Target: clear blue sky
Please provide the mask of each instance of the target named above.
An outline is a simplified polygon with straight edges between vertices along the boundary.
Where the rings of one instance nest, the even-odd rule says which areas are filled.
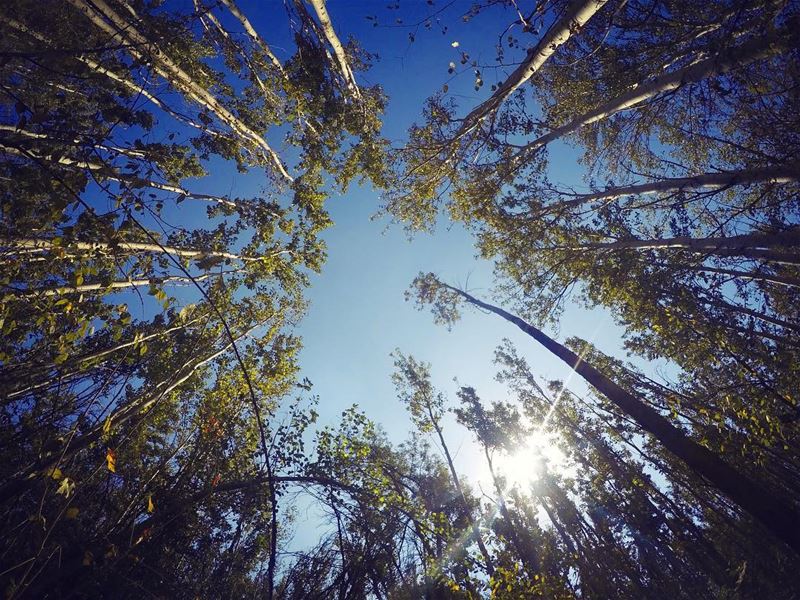
[[[321,398],[320,406],[323,419],[332,418],[351,403],[357,403],[395,439],[404,438],[409,424],[402,407],[395,399],[390,377],[393,362],[389,355],[396,348],[432,363],[435,381],[442,389],[455,391],[454,377],[486,394],[486,400],[504,391],[493,382],[492,352],[505,336],[511,338],[541,376],[565,379],[568,372],[530,339],[497,317],[466,311],[464,319],[450,332],[433,324],[430,313],[417,311],[404,300],[404,292],[419,271],[433,271],[446,281],[462,284],[468,280],[470,289],[487,297],[492,283],[491,264],[477,259],[472,237],[460,227],[442,221],[433,235],[419,234],[410,242],[400,226],[369,219],[380,207],[379,195],[367,187],[355,187],[344,197],[334,197],[329,203],[335,226],[325,233],[330,255],[322,274],[314,277],[309,295],[311,307],[299,330],[304,340],[301,366]],[[460,50],[481,62],[492,64],[497,33],[514,17],[504,9],[465,24],[459,16],[470,6],[465,1],[442,14],[442,26],[427,31],[420,26],[413,44],[408,41],[409,28],[375,27],[364,17],[376,15],[381,23],[390,23],[400,16],[407,22],[418,20],[444,2],[430,7],[422,0],[403,4],[401,11],[388,11],[383,3],[332,0],[327,7],[341,38],[353,34],[368,51],[380,54],[380,59],[361,82],[382,84],[390,100],[385,116],[385,135],[401,142],[409,125],[419,117],[423,102],[448,79],[448,63],[453,60],[464,73],[448,84],[466,108],[489,96],[491,84],[509,71],[484,71],[485,84],[480,92],[474,92],[472,70],[459,65]],[[617,351],[621,334],[608,317],[571,307],[564,316],[559,338],[575,335],[590,337],[602,321],[596,340],[601,348]],[[574,154],[561,147],[552,156],[552,163],[565,173],[576,171]]]
[[[477,259],[472,237],[459,226],[441,222],[433,235],[421,234],[410,241],[400,226],[371,218],[381,206],[380,196],[369,187],[354,186],[345,196],[333,196],[327,205],[336,224],[324,234],[330,255],[321,275],[314,275],[309,293],[310,309],[296,331],[302,336],[301,377],[308,377],[319,400],[320,425],[336,424],[342,411],[356,403],[385,430],[392,442],[407,440],[411,425],[402,405],[397,401],[391,379],[394,348],[433,364],[434,384],[454,400],[457,383],[474,386],[484,400],[509,399],[506,390],[494,381],[493,353],[504,337],[510,338],[538,375],[546,379],[570,380],[570,370],[514,327],[495,316],[467,310],[462,321],[451,332],[434,325],[429,312],[419,312],[404,300],[404,292],[419,271],[433,271],[445,281],[463,285],[468,280],[470,291],[488,299],[492,283],[491,264]],[[353,34],[367,51],[381,55],[370,72],[357,76],[360,84],[381,84],[390,100],[384,119],[384,135],[400,145],[409,126],[419,117],[424,100],[447,83],[464,112],[491,94],[491,84],[504,79],[513,66],[503,69],[481,68],[484,85],[480,92],[474,92],[474,69],[460,64],[461,51],[485,66],[494,65],[496,37],[516,17],[507,9],[497,7],[466,23],[461,17],[472,3],[459,1],[442,13],[431,29],[373,25],[372,15],[382,24],[393,25],[398,17],[406,23],[416,22],[447,4],[439,0],[431,7],[424,0],[402,1],[401,10],[386,10],[390,2],[330,0],[327,7],[342,40]],[[619,354],[622,333],[607,313],[570,306],[564,313],[557,336],[561,340],[574,335],[592,340],[603,351]],[[239,5],[283,60],[291,47],[281,1],[275,0],[241,1]],[[252,198],[263,184],[262,175],[242,176],[222,165],[200,183],[205,191]],[[473,479],[483,471],[481,458],[468,433],[450,417],[446,424],[447,439],[461,473]],[[553,179],[580,187],[581,183],[575,152],[558,144],[550,150]],[[302,524],[304,508],[299,504],[300,520],[292,546],[300,547],[317,542],[316,518]],[[186,222],[186,204],[165,209],[178,222]],[[280,131],[270,141],[281,154]],[[453,78],[447,74],[451,60],[460,72]],[[530,43],[517,27],[507,32]],[[569,386],[579,392],[586,388],[580,381]]]
[[[396,400],[390,378],[392,370],[391,352],[396,348],[433,364],[434,383],[454,400],[456,387],[453,378],[475,387],[485,400],[507,398],[505,389],[494,381],[493,351],[505,336],[512,340],[538,374],[548,379],[568,379],[570,371],[521,332],[497,317],[468,311],[452,332],[434,325],[430,313],[417,311],[404,300],[404,292],[419,271],[433,271],[446,281],[463,284],[468,280],[471,291],[488,297],[492,282],[490,263],[476,259],[473,238],[460,227],[441,222],[433,235],[419,234],[410,242],[400,226],[369,219],[380,207],[379,195],[367,187],[355,187],[344,197],[334,197],[328,205],[336,225],[325,233],[330,255],[321,275],[313,277],[310,293],[311,309],[298,330],[305,342],[300,364],[320,398],[321,422],[334,422],[340,412],[355,402],[395,441],[405,440],[411,427],[403,406]],[[380,59],[360,82],[382,84],[390,99],[385,118],[385,135],[401,142],[409,125],[419,117],[423,101],[448,79],[448,62],[453,61],[465,72],[448,84],[465,108],[489,96],[491,84],[510,72],[483,70],[485,84],[480,92],[473,91],[473,70],[459,65],[460,50],[487,64],[493,63],[496,35],[512,17],[507,11],[497,11],[479,20],[464,23],[459,17],[470,4],[460,3],[462,9],[445,12],[439,30],[419,28],[412,45],[407,37],[411,29],[374,27],[364,16],[377,15],[380,22],[391,23],[398,14],[409,23],[408,12],[423,13],[430,8],[421,0],[411,3],[413,10],[387,11],[384,3],[330,1],[327,5],[340,36],[355,35],[369,52],[380,53]],[[562,340],[574,334],[592,340],[603,350],[619,353],[621,332],[602,311],[589,312],[574,306],[565,311],[558,336]],[[458,451],[457,465],[466,475],[476,475],[480,459],[468,433],[451,419],[446,426],[451,449]],[[561,146],[550,152],[557,178],[580,185],[575,153]],[[586,388],[580,384],[572,386],[578,391]],[[447,34],[440,33],[446,23]]]

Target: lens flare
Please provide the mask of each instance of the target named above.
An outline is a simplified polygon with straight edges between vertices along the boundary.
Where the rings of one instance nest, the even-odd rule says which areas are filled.
[[[539,430],[535,430],[527,440],[525,445],[512,454],[499,456],[497,460],[497,470],[506,480],[507,487],[519,486],[526,488],[540,479],[545,470],[554,474],[567,475],[570,468],[566,455],[557,444],[557,440],[554,434]]]

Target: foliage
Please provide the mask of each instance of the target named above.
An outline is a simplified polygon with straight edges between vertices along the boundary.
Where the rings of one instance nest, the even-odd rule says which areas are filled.
[[[488,0],[465,9],[428,0],[422,21],[409,25],[399,2],[385,7],[411,45],[426,33],[446,36],[450,17],[499,33],[494,64],[454,40],[445,84],[426,101],[404,144],[393,148],[379,131],[387,99],[379,86],[358,85],[374,57],[354,40],[341,43],[322,0],[288,0],[264,32],[231,0],[186,3],[143,0],[65,0],[46,4],[9,0],[0,9],[0,411],[0,578],[6,598],[322,598],[529,599],[793,598],[798,596],[800,408],[797,403],[800,269],[797,3],[773,1],[550,0],[536,3]],[[368,412],[352,406],[333,423],[319,423],[311,382],[301,377],[294,326],[303,315],[310,274],[324,268],[328,199],[356,182],[385,191],[385,210],[411,230],[432,230],[443,217],[466,225],[497,272],[496,306],[423,271],[406,298],[432,310],[435,323],[453,328],[470,305],[506,319],[569,366],[590,385],[584,394],[538,377],[510,342],[495,351],[503,398],[484,400],[481,381],[458,386],[456,407],[434,384],[434,367],[396,350],[393,383],[414,427],[409,442],[392,444]],[[570,300],[611,311],[622,329],[635,365],[575,337],[560,343],[545,332]],[[448,443],[454,422],[472,434],[488,470],[487,481],[468,481]],[[323,514],[317,543],[292,553],[302,497]],[[548,152],[564,143],[581,163],[585,185],[566,180]],[[530,477],[514,476],[506,461],[523,458]],[[669,365],[670,379],[651,377],[655,359]],[[489,97],[466,108],[461,87]],[[234,176],[239,196],[221,187],[222,174]],[[387,27],[384,14],[367,17],[374,27]]]

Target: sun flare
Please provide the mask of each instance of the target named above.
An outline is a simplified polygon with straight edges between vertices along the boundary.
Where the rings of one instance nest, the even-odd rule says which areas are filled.
[[[569,466],[566,455],[558,445],[555,434],[535,430],[527,440],[525,445],[512,454],[501,455],[496,459],[498,475],[505,477],[508,487],[520,486],[524,488],[538,481],[545,472],[563,475],[569,471]]]

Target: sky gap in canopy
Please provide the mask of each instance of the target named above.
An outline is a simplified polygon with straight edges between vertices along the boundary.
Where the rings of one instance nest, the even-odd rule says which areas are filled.
[[[568,381],[570,372],[513,327],[469,310],[452,333],[434,325],[429,314],[417,311],[404,300],[404,292],[418,271],[433,271],[446,280],[468,286],[474,293],[488,297],[492,282],[490,263],[476,258],[472,237],[459,225],[448,224],[443,218],[434,234],[417,234],[411,241],[400,226],[374,217],[380,206],[380,192],[355,182],[345,195],[334,194],[327,205],[335,225],[323,234],[328,247],[328,259],[320,275],[312,275],[309,311],[296,330],[303,339],[301,374],[313,382],[322,424],[335,422],[342,411],[356,403],[384,428],[392,441],[405,440],[410,424],[391,384],[392,360],[389,354],[396,348],[433,363],[434,384],[454,395],[457,385],[472,385],[488,400],[507,397],[506,391],[493,380],[492,352],[505,336],[512,340],[541,377]],[[514,18],[507,7],[494,6],[482,11],[477,19],[464,20],[471,3],[404,2],[400,11],[387,8],[393,4],[355,1],[329,2],[329,11],[341,39],[353,36],[366,51],[374,55],[373,67],[358,83],[382,86],[390,101],[384,117],[384,135],[398,146],[405,138],[407,129],[418,117],[426,98],[442,89],[443,81],[464,110],[489,96],[491,84],[503,80],[525,49],[506,50],[505,67],[495,68],[496,40],[485,33],[499,31]],[[562,317],[558,337],[580,336],[596,343],[601,350],[619,354],[621,331],[606,312],[570,306]],[[259,172],[239,174],[233,166],[217,159],[205,165],[210,175],[196,185],[206,193],[255,198],[268,184]],[[293,44],[287,28],[270,26],[283,21],[283,3],[242,1],[239,6],[283,61]],[[582,189],[576,152],[561,142],[550,147],[552,178]],[[450,420],[446,431],[458,455],[459,468],[475,478],[482,470],[470,434]],[[189,212],[186,204],[166,204],[162,218],[179,226],[206,219],[202,203]],[[145,292],[138,290],[116,295],[141,316],[148,316],[153,307]],[[269,142],[280,154],[292,160],[291,147],[280,142],[284,133],[278,128],[270,133]],[[480,66],[485,85],[475,92],[473,59]],[[197,292],[189,287],[177,295],[187,303],[195,299]],[[448,75],[449,63],[456,63],[456,74]],[[461,65],[463,53],[469,54],[471,60]],[[584,384],[573,381],[572,386],[579,392]],[[231,23],[231,31],[240,31],[239,23]],[[430,29],[422,25],[432,15]],[[505,33],[519,33],[519,27]]]
[[[391,384],[392,360],[389,354],[396,348],[433,364],[434,384],[449,393],[452,401],[458,385],[473,385],[488,400],[508,397],[505,389],[494,381],[493,351],[505,336],[513,341],[540,377],[567,380],[570,372],[514,328],[489,316],[465,310],[464,319],[450,332],[434,325],[428,312],[417,312],[402,296],[418,271],[432,271],[452,282],[468,285],[476,293],[488,297],[492,286],[491,264],[477,258],[471,235],[460,226],[441,220],[434,234],[418,234],[410,241],[399,225],[372,219],[380,204],[379,191],[355,184],[344,197],[333,196],[328,205],[335,225],[323,235],[328,245],[328,259],[321,274],[313,277],[308,296],[312,305],[297,331],[303,336],[302,371],[314,384],[313,392],[319,395],[321,420],[328,423],[355,402],[396,441],[405,439],[410,424]],[[507,7],[490,7],[474,20],[462,19],[472,4],[464,2],[449,3],[403,2],[401,10],[387,10],[387,3],[348,1],[327,3],[329,11],[342,40],[351,35],[369,52],[380,55],[361,83],[380,84],[389,98],[383,133],[396,145],[405,139],[407,127],[419,116],[424,100],[448,82],[448,90],[464,107],[462,111],[489,96],[491,84],[503,80],[515,65],[493,70],[497,39],[485,34],[502,30],[513,18]],[[571,306],[564,313],[558,333],[560,339],[575,335],[595,342],[601,350],[618,355],[621,350],[621,331],[606,312]],[[559,142],[550,149],[552,178],[583,189],[575,150]],[[473,477],[482,472],[479,455],[471,440],[471,434],[450,420],[447,429],[452,447],[459,451],[458,466]],[[432,27],[398,25],[394,19],[402,17],[404,23],[420,23],[446,5]],[[244,3],[261,23],[271,7],[264,3]],[[473,59],[479,62],[485,84],[478,93],[474,89]],[[525,50],[505,54],[508,64]],[[457,74],[448,76],[449,62],[457,64]],[[471,56],[466,66],[459,63],[463,51]],[[584,389],[582,382],[570,382],[576,392]]]

